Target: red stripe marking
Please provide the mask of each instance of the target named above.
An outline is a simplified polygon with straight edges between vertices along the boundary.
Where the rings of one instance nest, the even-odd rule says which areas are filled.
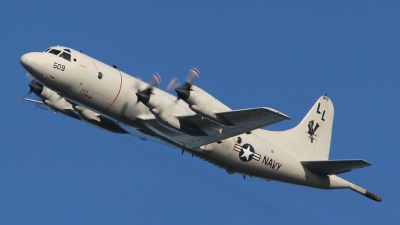
[[[108,104],[110,105],[104,112],[108,111],[113,105],[117,99],[120,93],[122,85],[122,76],[121,71],[118,70],[120,74],[120,85],[119,90],[115,98],[111,104],[107,103]]]
[[[154,73],[153,75],[157,80],[158,84],[161,84],[161,78],[159,74],[158,73]]]
[[[198,77],[200,73],[199,72],[196,68],[192,67],[191,69],[193,73],[194,72]]]
[[[234,146],[234,150],[235,150],[239,152],[242,150],[242,147],[241,147],[237,145]]]

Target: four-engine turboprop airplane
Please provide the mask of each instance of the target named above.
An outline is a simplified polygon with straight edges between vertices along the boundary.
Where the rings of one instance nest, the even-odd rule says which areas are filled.
[[[34,78],[29,85],[31,89],[42,101],[25,99],[55,111],[115,133],[130,133],[142,139],[159,140],[203,159],[224,169],[230,174],[235,172],[253,177],[324,189],[348,188],[376,201],[381,201],[380,197],[336,175],[371,165],[367,162],[359,159],[349,160],[328,160],[329,155],[334,111],[332,101],[326,95],[319,98],[315,104],[301,122],[290,130],[278,132],[259,129],[290,118],[281,112],[267,107],[232,110],[208,93],[193,84],[194,79],[199,76],[199,71],[192,68],[186,81],[181,87],[176,88],[177,97],[155,87],[161,80],[159,74],[154,74],[155,79],[148,84],[117,69],[68,47],[54,46],[42,52],[25,53],[20,60],[22,65]]]

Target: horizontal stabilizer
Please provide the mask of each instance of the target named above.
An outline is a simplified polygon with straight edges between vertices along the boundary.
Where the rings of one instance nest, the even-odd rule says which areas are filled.
[[[350,160],[327,160],[305,161],[301,161],[302,165],[315,172],[322,175],[328,175],[339,174],[351,171],[357,169],[365,167],[372,165],[371,164],[364,160],[360,159],[354,159]]]

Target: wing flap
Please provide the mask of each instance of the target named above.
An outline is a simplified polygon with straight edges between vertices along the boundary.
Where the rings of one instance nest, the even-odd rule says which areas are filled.
[[[322,175],[328,175],[339,174],[352,171],[353,170],[365,167],[372,165],[371,164],[364,160],[360,159],[353,159],[349,160],[327,160],[305,161],[301,161],[302,165],[313,171]]]

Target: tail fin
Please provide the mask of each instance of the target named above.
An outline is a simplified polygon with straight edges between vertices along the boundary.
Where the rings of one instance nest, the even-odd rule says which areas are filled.
[[[278,146],[281,146],[289,151],[291,151],[301,159],[304,160],[324,160],[328,159],[329,155],[333,121],[334,113],[334,108],[330,99],[326,96],[321,96],[308,113],[298,125],[290,130],[277,132],[275,131],[263,131],[264,136],[270,141]]]

